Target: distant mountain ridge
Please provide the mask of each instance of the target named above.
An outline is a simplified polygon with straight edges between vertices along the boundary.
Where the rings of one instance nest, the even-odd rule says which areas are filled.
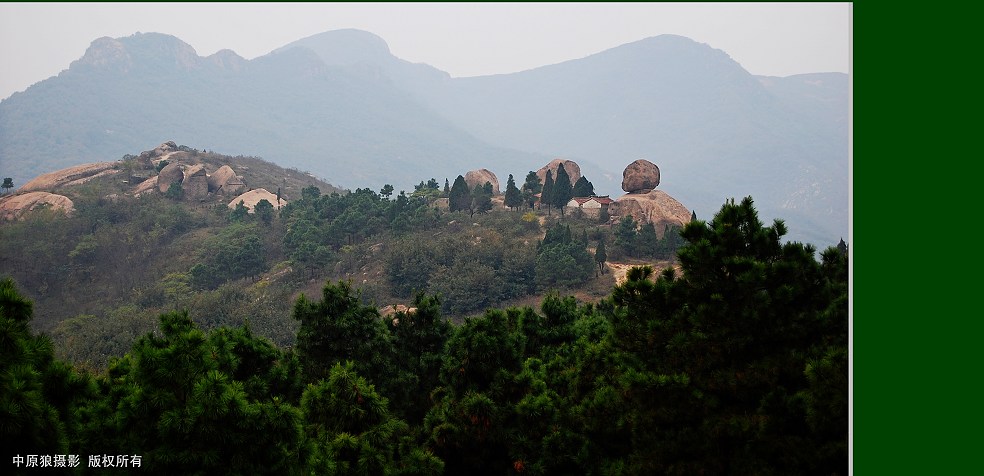
[[[470,169],[489,168],[503,180],[511,172],[518,180],[556,156],[576,160],[600,193],[617,195],[621,169],[638,157],[657,163],[666,178],[661,187],[706,218],[728,198],[752,195],[764,219],[784,218],[790,226],[790,237],[826,247],[848,233],[848,79],[846,74],[830,73],[779,78],[752,76],[723,52],[680,36],[664,35],[634,42],[583,58],[512,74],[456,79],[433,67],[397,59],[379,36],[357,30],[336,30],[304,38],[248,62],[228,49],[205,58],[173,36],[148,33],[118,39],[100,38],[66,71],[0,102],[0,172],[20,179],[79,162],[113,159],[147,144],[170,139],[227,153],[257,155],[274,162],[303,169],[342,187],[381,186],[384,182],[405,189],[426,178],[451,178]]]

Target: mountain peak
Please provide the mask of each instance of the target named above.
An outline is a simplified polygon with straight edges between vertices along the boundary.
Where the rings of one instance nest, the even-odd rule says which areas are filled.
[[[375,63],[392,57],[388,44],[380,37],[370,32],[354,29],[341,29],[319,33],[293,42],[274,51],[276,52],[296,47],[305,47],[311,49],[329,65],[350,65],[364,63]]]
[[[171,65],[186,69],[192,68],[198,65],[201,59],[193,47],[174,36],[160,33],[142,33],[138,32],[130,36],[119,38],[102,37],[94,40],[81,58],[71,65],[88,67],[117,69],[124,72],[129,70],[137,64]]]

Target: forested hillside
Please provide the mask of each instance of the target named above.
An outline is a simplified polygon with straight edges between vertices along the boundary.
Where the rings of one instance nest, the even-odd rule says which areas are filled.
[[[499,210],[495,213],[441,212],[425,198],[442,193],[432,180],[408,196],[362,190],[349,194],[320,195],[314,186],[270,218],[235,210],[203,210],[189,222],[227,223],[201,242],[209,252],[175,263],[172,277],[134,295],[154,296],[163,308],[187,307],[189,300],[212,296],[214,305],[161,313],[152,329],[143,330],[121,358],[83,369],[54,356],[59,345],[31,328],[32,319],[46,311],[24,297],[24,289],[10,278],[0,281],[0,440],[8,462],[23,471],[33,455],[54,455],[49,461],[78,461],[78,473],[99,472],[95,467],[134,467],[157,474],[848,474],[848,259],[846,249],[828,248],[818,255],[813,246],[783,241],[784,223],[761,224],[751,199],[725,203],[709,221],[693,220],[679,233],[678,268],[635,267],[625,280],[591,301],[550,291],[534,305],[503,305],[505,294],[555,288],[541,276],[538,258],[567,250],[573,267],[592,240],[593,228],[553,214],[543,230],[537,214]],[[259,335],[260,305],[282,282],[305,288],[326,262],[366,281],[317,279],[315,291],[282,298],[278,312],[294,323],[294,345],[284,346]],[[364,264],[382,258],[395,264],[397,255],[420,260],[404,264],[401,274],[381,276],[393,294],[408,297],[410,309],[383,317],[367,297],[382,295]],[[485,290],[456,302],[479,313],[449,321],[451,292],[431,293],[406,280],[417,271],[430,274],[427,283],[480,282]],[[268,250],[260,261],[251,253],[223,255],[225,244],[233,240]],[[193,226],[157,240],[166,248],[205,228]],[[43,215],[1,230],[29,230],[58,220]],[[106,329],[135,316],[121,307]],[[497,298],[474,307],[470,297],[488,292]],[[528,240],[534,272],[518,250]],[[619,237],[640,246],[638,229]],[[627,253],[612,241],[611,253]],[[396,246],[419,246],[399,254]],[[174,207],[160,198],[161,211]],[[216,287],[215,276],[229,279]]]
[[[249,323],[253,332],[281,346],[294,346],[298,323],[288,318],[292,301],[301,293],[318,293],[326,281],[348,281],[359,289],[360,302],[379,308],[409,306],[418,291],[441,296],[442,314],[458,322],[491,307],[533,305],[551,290],[571,294],[586,302],[595,302],[607,295],[616,280],[606,264],[611,261],[671,266],[680,235],[626,218],[613,228],[607,218],[557,214],[557,210],[536,205],[536,181],[514,188],[518,202],[507,208],[502,197],[494,197],[485,186],[470,189],[460,176],[444,189],[436,178],[421,180],[411,193],[392,189],[341,191],[302,172],[284,169],[259,159],[184,150],[186,146],[178,146],[170,161],[199,161],[213,171],[228,165],[244,172],[246,183],[278,191],[286,203],[277,208],[260,201],[253,211],[244,205],[229,208],[230,197],[210,194],[194,199],[180,188],[163,186],[149,193],[133,194],[134,185],[119,173],[95,177],[79,185],[59,187],[56,191],[72,200],[75,208],[69,216],[52,209],[35,210],[19,219],[0,223],[0,273],[17,281],[22,293],[38,304],[32,327],[53,337],[59,358],[97,370],[126,352],[139,336],[154,329],[159,314],[186,309],[205,330]],[[136,163],[151,152],[127,156],[114,167],[162,181],[167,171],[162,154],[144,170]]]

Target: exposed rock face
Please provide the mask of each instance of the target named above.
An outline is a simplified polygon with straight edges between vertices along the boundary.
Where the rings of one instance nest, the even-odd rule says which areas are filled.
[[[170,163],[161,170],[158,176],[158,187],[161,192],[166,192],[172,184],[184,182],[184,172],[180,164],[176,163]]]
[[[149,191],[157,188],[159,176],[153,176],[137,185],[132,191],[134,196],[139,196]]]
[[[464,178],[469,188],[473,190],[477,185],[483,185],[487,182],[491,182],[494,195],[500,195],[499,183],[495,174],[484,168],[467,172],[464,176]]]
[[[278,206],[277,195],[262,188],[252,190],[238,196],[228,203],[228,207],[234,210],[240,201],[243,201],[245,206],[249,209],[249,213],[253,213],[255,205],[260,201],[265,199],[274,206],[275,209],[283,206],[287,204],[287,201],[281,198]]]
[[[657,235],[662,238],[666,225],[681,227],[690,221],[692,215],[690,210],[675,199],[664,192],[659,190],[653,190],[646,193],[631,193],[618,198],[610,207],[610,214],[620,216],[631,215],[637,222],[652,223],[655,227]]]
[[[245,191],[246,186],[242,178],[236,175],[234,170],[227,165],[223,165],[208,177],[208,190],[213,193],[227,195],[239,194]]]
[[[553,160],[546,165],[540,168],[536,173],[540,180],[542,185],[545,181],[547,170],[551,170],[553,179],[556,180],[557,174],[557,170],[560,164],[563,164],[565,171],[570,178],[571,184],[572,186],[580,179],[581,175],[580,167],[574,162],[570,160],[557,158]]]
[[[25,192],[50,190],[69,185],[76,185],[99,176],[118,173],[120,171],[115,168],[118,162],[100,162],[80,165],[41,175],[33,179],[18,189],[19,192]]]
[[[644,159],[638,159],[627,166],[623,172],[622,189],[628,193],[645,193],[656,188],[660,182],[660,172],[658,167],[654,164]]]
[[[208,185],[206,172],[204,166],[199,164],[185,169],[182,185],[186,199],[197,200],[206,198],[208,195]]]
[[[168,141],[161,144],[154,149],[142,152],[138,157],[142,159],[152,159],[164,156],[170,153],[177,151],[178,147],[176,143],[172,141]]]
[[[0,198],[0,221],[17,219],[21,217],[26,213],[31,211],[39,207],[47,205],[52,209],[63,211],[67,215],[71,215],[74,211],[74,203],[67,197],[47,192],[33,191],[34,192],[20,193]]]

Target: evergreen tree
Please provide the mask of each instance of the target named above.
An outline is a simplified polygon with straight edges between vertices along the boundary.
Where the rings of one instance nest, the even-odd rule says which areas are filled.
[[[515,209],[522,205],[523,199],[520,190],[517,188],[512,173],[508,176],[504,198],[504,205],[511,209]]]
[[[390,184],[385,184],[381,190],[380,191],[380,195],[385,198],[387,199],[391,196],[394,191],[394,187]]]
[[[450,188],[448,179],[446,178],[442,196],[446,198],[450,196]]]
[[[32,454],[67,454],[69,449],[69,432],[75,407],[91,396],[94,391],[89,380],[78,374],[68,365],[54,359],[52,342],[45,335],[32,335],[28,324],[33,317],[33,303],[20,295],[11,279],[0,279],[0,444],[9,465],[12,456]]]
[[[386,322],[393,337],[396,351],[396,362],[402,373],[399,377],[402,383],[395,386],[398,393],[394,393],[391,400],[394,412],[412,424],[419,424],[432,404],[430,394],[439,384],[439,375],[442,362],[444,347],[453,330],[452,324],[441,315],[441,303],[438,297],[418,293],[413,300],[412,308],[405,312],[397,312],[393,319]]]
[[[803,473],[843,474],[847,473],[846,360],[847,324],[846,283],[834,253],[825,253],[824,264],[816,263],[812,246],[780,242],[787,229],[781,220],[766,228],[758,219],[750,197],[740,203],[726,203],[710,222],[691,221],[681,233],[688,243],[677,253],[683,270],[681,279],[670,269],[653,281],[651,268],[634,268],[613,294],[612,336],[622,362],[626,417],[633,422],[632,451],[626,462],[628,472],[652,474],[728,474],[751,473],[784,474]]]
[[[546,175],[540,198],[541,209],[543,205],[547,205],[548,209],[548,215],[550,214],[550,210],[553,204],[553,197],[554,181],[552,171],[548,169]]]
[[[232,222],[241,222],[246,221],[249,217],[249,208],[244,205],[244,200],[240,200],[236,205],[234,209],[229,213],[229,220]]]
[[[467,211],[471,212],[471,206],[472,200],[469,188],[462,175],[458,175],[449,192],[449,209],[451,212],[460,211]]]
[[[260,218],[263,223],[269,226],[272,222],[274,215],[274,207],[267,199],[262,199],[255,205],[254,210],[255,214]]]
[[[593,184],[587,180],[585,176],[581,176],[574,185],[572,193],[574,197],[589,197],[595,195]]]
[[[537,174],[533,171],[529,171],[521,190],[523,200],[531,210],[533,209],[536,202],[537,201],[536,194],[541,192],[543,187]]]
[[[407,424],[391,415],[388,408],[388,399],[382,396],[375,387],[358,374],[353,362],[334,363],[327,378],[307,387],[301,400],[301,407],[306,425],[306,434],[313,444],[307,468],[313,474],[337,475],[430,474],[435,475],[442,474],[443,462],[410,442],[409,428]]]
[[[221,332],[206,336],[183,311],[160,316],[160,331],[141,337],[127,356],[111,364],[100,385],[104,390],[102,399],[80,410],[78,440],[81,454],[101,454],[113,452],[109,448],[128,448],[127,453],[142,455],[141,469],[154,474],[284,474],[295,470],[300,443],[300,412],[284,398],[296,392],[297,385],[286,374],[297,374],[297,366],[281,366],[281,362],[296,362],[266,343],[254,343],[248,332]]]
[[[551,201],[561,212],[563,216],[567,204],[573,196],[573,190],[569,175],[566,171],[563,164],[558,164],[557,175],[551,194]]]
[[[492,210],[492,204],[491,199],[493,195],[493,188],[490,182],[487,182],[483,185],[477,185],[472,192],[472,205],[470,209],[471,213],[474,214],[474,212],[483,213]]]
[[[615,239],[614,243],[619,253],[624,256],[636,256],[636,251],[637,224],[631,215],[624,215],[621,219],[614,232]]]
[[[304,370],[305,381],[312,382],[327,377],[333,364],[350,360],[355,362],[356,370],[382,389],[387,390],[393,376],[391,365],[394,347],[387,329],[376,308],[361,304],[359,295],[353,292],[348,283],[341,281],[336,284],[328,283],[324,286],[321,301],[310,301],[302,294],[294,304],[292,316],[300,322],[297,337],[297,352]]]
[[[607,260],[607,253],[605,247],[605,240],[603,236],[599,241],[596,250],[594,258],[597,265],[601,274],[605,274],[605,264]]]
[[[319,187],[313,185],[303,188],[301,192],[302,200],[309,201],[314,201],[319,199],[321,195],[321,192]]]
[[[0,185],[0,188],[3,188],[5,193],[9,193],[9,190],[14,187],[13,179],[9,177],[3,179],[2,185]]]

